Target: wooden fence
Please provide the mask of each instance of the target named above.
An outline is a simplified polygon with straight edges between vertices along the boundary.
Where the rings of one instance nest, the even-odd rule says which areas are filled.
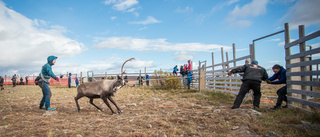
[[[290,107],[298,107],[304,110],[310,110],[310,108],[320,108],[320,103],[314,101],[319,100],[320,96],[319,91],[312,91],[316,88],[320,88],[320,82],[317,80],[313,82],[314,77],[318,77],[319,74],[320,76],[320,72],[317,68],[314,72],[312,69],[314,65],[318,66],[320,63],[320,59],[312,58],[312,55],[319,54],[320,52],[320,48],[318,47],[308,50],[306,48],[306,41],[314,39],[320,36],[320,30],[312,33],[306,36],[305,35],[305,29],[304,25],[299,26],[299,39],[292,42],[290,42],[289,24],[287,22],[285,25],[285,50],[286,54],[285,61],[286,59],[287,77],[287,82],[288,102]],[[299,53],[291,55],[291,48],[295,46],[299,46]]]

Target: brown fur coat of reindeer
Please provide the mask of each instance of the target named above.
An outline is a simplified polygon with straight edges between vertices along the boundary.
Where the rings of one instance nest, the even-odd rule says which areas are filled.
[[[97,106],[93,103],[93,99],[97,98],[101,98],[108,107],[111,110],[112,114],[117,114],[112,109],[108,101],[109,100],[115,105],[118,110],[118,113],[123,113],[116,103],[112,98],[113,95],[125,85],[125,81],[123,77],[123,75],[125,72],[123,70],[124,65],[129,61],[134,60],[134,58],[130,58],[123,63],[121,70],[121,78],[119,75],[117,79],[113,80],[105,80],[93,82],[88,82],[80,84],[77,88],[77,96],[75,97],[75,101],[77,106],[77,110],[79,113],[80,109],[78,102],[78,98],[79,99],[83,97],[86,97],[90,99],[90,104],[91,104],[101,111],[103,111],[102,109]]]

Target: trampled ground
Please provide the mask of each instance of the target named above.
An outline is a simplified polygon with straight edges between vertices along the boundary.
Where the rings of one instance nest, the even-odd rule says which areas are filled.
[[[122,88],[113,98],[124,112],[119,115],[111,115],[111,111],[106,106],[101,99],[94,100],[94,103],[105,110],[104,112],[99,111],[89,103],[87,98],[82,98],[78,101],[81,108],[81,113],[76,112],[76,105],[74,99],[76,92],[76,88],[57,87],[51,86],[53,95],[51,99],[51,106],[57,108],[55,111],[47,112],[38,108],[42,93],[38,86],[18,86],[14,88],[10,86],[6,86],[4,91],[0,91],[0,136],[158,136],[162,137],[167,136],[263,136],[272,131],[282,136],[319,136],[319,114],[308,115],[296,109],[285,109],[277,111],[268,110],[275,104],[267,101],[262,101],[261,105],[261,109],[255,110],[251,109],[250,101],[240,109],[232,110],[228,109],[233,103],[234,97],[228,94],[224,94],[211,91],[207,91],[199,93],[193,90],[157,90],[148,88],[128,87]],[[264,88],[269,90],[264,92],[270,94],[274,94],[276,88]],[[269,100],[266,97],[261,100]],[[274,89],[274,92],[268,91]]]

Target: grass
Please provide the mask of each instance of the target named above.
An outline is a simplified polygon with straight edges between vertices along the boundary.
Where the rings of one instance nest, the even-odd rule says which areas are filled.
[[[118,105],[125,112],[120,115],[110,115],[110,111],[100,98],[93,101],[94,103],[105,110],[105,112],[101,112],[88,103],[88,98],[83,98],[79,99],[79,104],[81,108],[81,113],[76,112],[76,106],[73,98],[76,94],[76,89],[56,86],[50,86],[53,94],[51,101],[53,107],[57,107],[57,114],[49,116],[44,116],[44,111],[37,108],[42,95],[40,88],[36,86],[18,86],[14,88],[6,86],[4,91],[0,91],[0,136],[75,136],[79,134],[83,136],[146,136],[161,132],[165,133],[168,136],[236,136],[265,135],[267,132],[272,131],[282,136],[319,136],[319,127],[317,130],[310,128],[310,124],[316,127],[320,125],[320,115],[318,112],[312,113],[308,113],[295,109],[284,109],[273,111],[269,109],[275,103],[263,103],[258,111],[262,114],[259,116],[251,115],[252,111],[251,106],[244,107],[238,110],[229,110],[225,108],[231,107],[234,100],[234,95],[219,92],[209,91],[198,92],[194,90],[177,89],[171,90],[163,90],[151,88],[124,88],[117,92],[114,98]],[[130,106],[126,104],[136,103],[136,106]],[[239,125],[239,129],[232,130],[232,128]],[[173,107],[175,106],[184,108],[184,109]],[[250,134],[246,134],[247,130]]]

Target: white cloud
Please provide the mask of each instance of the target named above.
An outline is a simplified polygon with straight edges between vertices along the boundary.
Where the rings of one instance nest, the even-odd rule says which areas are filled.
[[[297,29],[299,25],[307,25],[305,26],[314,25],[312,24],[320,25],[320,12],[319,8],[320,2],[319,0],[298,0],[293,7],[291,7],[288,11],[280,20],[284,22],[288,22],[288,20],[290,24],[290,28]]]
[[[278,38],[276,39],[271,39],[271,41],[278,41],[282,40]]]
[[[274,64],[275,63],[279,63],[281,61],[269,61],[268,63]]]
[[[248,26],[252,25],[252,22],[247,20],[239,20],[237,21],[233,21],[229,26],[229,28],[236,28],[240,27],[240,28],[244,27],[248,27]]]
[[[39,66],[46,62],[46,58],[50,55],[55,55],[59,57],[59,58],[64,57],[72,56],[80,53],[87,48],[85,48],[84,44],[66,37],[62,34],[68,31],[65,28],[57,25],[49,26],[50,29],[44,29],[48,24],[48,22],[38,19],[32,20],[6,7],[4,3],[0,1],[0,49],[1,53],[0,62],[0,70],[13,70],[18,71],[22,69],[28,70],[35,66]]]
[[[151,16],[148,16],[146,20],[140,21],[133,21],[128,23],[133,24],[140,24],[144,25],[158,23],[162,22],[158,20]]]
[[[229,0],[228,2],[228,6],[229,5],[239,2],[241,0]]]
[[[114,20],[117,18],[117,17],[114,16],[109,19]]]
[[[174,59],[177,61],[181,61],[192,60],[194,59],[192,55],[192,53],[185,51],[179,51],[174,53],[175,57]]]
[[[110,38],[100,39],[102,38],[96,39],[102,41],[97,44],[93,47],[100,48],[105,48],[110,49],[112,48],[125,50],[144,51],[160,51],[164,52],[171,51],[202,51],[206,52],[219,51],[222,47],[226,50],[230,50],[231,48],[232,47],[222,45],[214,44],[194,43],[170,43],[165,40],[167,39],[144,39],[128,37],[108,37]]]
[[[146,28],[148,27],[143,27],[138,29],[139,31],[142,30],[148,29]]]
[[[245,20],[241,20],[241,19],[249,17],[254,17],[262,15],[266,13],[266,7],[268,3],[268,0],[252,0],[252,2],[240,7],[237,4],[236,6],[228,15],[225,19],[225,20],[227,23],[231,23],[231,26],[229,27],[237,27],[237,25],[241,27],[246,27],[251,25],[252,23],[251,21]],[[231,3],[234,2],[238,2],[236,1],[230,1]]]
[[[175,12],[180,13],[186,14],[190,14],[193,13],[193,8],[188,6],[183,9],[179,8],[178,7],[175,11]]]
[[[113,7],[113,9],[120,11],[132,12],[136,10],[136,8],[132,8],[133,6],[138,4],[139,2],[136,0],[106,0],[105,3],[107,5],[114,4]]]

